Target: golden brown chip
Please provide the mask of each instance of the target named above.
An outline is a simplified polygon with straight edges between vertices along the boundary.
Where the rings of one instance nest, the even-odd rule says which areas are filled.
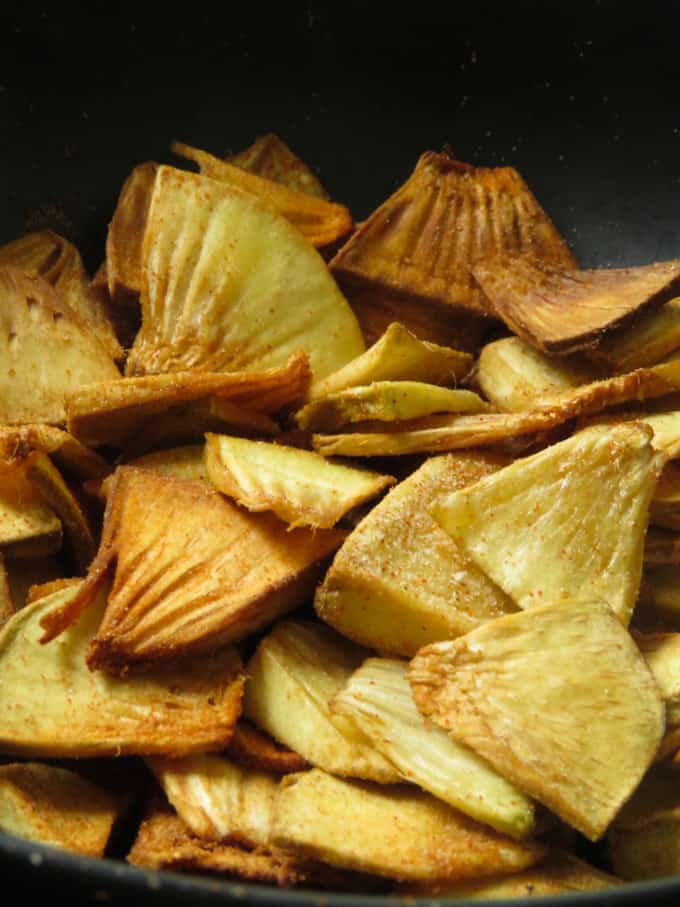
[[[656,364],[680,347],[680,299],[672,299],[660,308],[642,314],[629,326],[625,326],[607,333],[596,346],[588,350],[588,354],[595,362],[602,363],[614,372],[624,372]]]
[[[73,587],[78,586],[82,583],[82,578],[78,577],[60,577],[40,583],[34,583],[29,586],[25,598],[25,604],[30,604],[44,597],[50,596],[56,592]]]
[[[285,774],[305,770],[309,764],[297,753],[281,745],[245,719],[241,719],[236,726],[226,753],[235,763],[244,767],[281,774]]]
[[[646,308],[663,305],[675,296],[680,288],[680,261],[673,261],[626,269],[601,269],[578,271],[569,266],[531,259],[521,256],[503,255],[478,262],[473,268],[473,273],[496,314],[516,333],[530,344],[547,353],[565,353],[593,345],[602,334],[631,320]]]
[[[446,155],[426,152],[405,184],[370,216],[342,248],[331,262],[331,270],[341,281],[350,280],[377,284],[383,289],[469,310],[476,314],[494,314],[472,276],[471,268],[479,258],[502,252],[519,253],[563,268],[575,267],[575,262],[567,246],[516,170],[509,168],[477,168],[454,161]]]
[[[497,771],[594,841],[599,838],[640,781],[654,757],[665,728],[665,709],[654,678],[642,655],[614,612],[600,601],[556,601],[488,623],[457,640],[435,643],[421,650],[411,663],[409,677],[417,706],[426,715],[489,761]]]
[[[61,523],[57,515],[41,493],[28,478],[23,464],[2,465],[0,467],[0,546],[6,555],[13,557],[47,556],[59,550],[62,542],[62,530]]]
[[[82,444],[67,432],[53,426],[38,424],[30,424],[21,426],[0,426],[0,462],[11,463],[23,461],[34,451],[42,451],[49,455],[59,469],[75,478],[82,480],[103,478],[111,472],[111,468],[105,459]]]
[[[51,284],[57,279],[68,257],[68,242],[51,230],[45,230],[29,233],[0,247],[0,268],[8,267],[15,267],[28,274],[41,277]]]
[[[128,176],[122,188],[113,217],[109,225],[106,246],[106,274],[109,293],[112,301],[117,304],[126,303],[141,291],[142,275],[142,243],[158,164],[150,162],[136,166]]]
[[[329,199],[328,195],[317,178],[308,166],[275,134],[269,133],[258,137],[252,145],[227,159],[228,163],[261,177],[282,184],[292,190],[305,193],[321,199]]]

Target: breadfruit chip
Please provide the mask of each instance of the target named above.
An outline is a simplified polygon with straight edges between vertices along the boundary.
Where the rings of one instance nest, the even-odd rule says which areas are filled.
[[[274,816],[273,843],[301,854],[344,868],[368,872],[401,880],[474,879],[501,872],[519,871],[538,861],[545,851],[538,843],[515,841],[475,822],[446,804],[412,787],[398,785],[386,787],[341,779],[314,768],[310,771],[286,776],[282,781]]]
[[[456,640],[436,643],[422,649],[410,664],[409,677],[416,704],[423,713],[490,762],[500,774],[594,841],[598,839],[638,784],[653,759],[665,727],[665,709],[649,667],[614,612],[602,602],[570,600],[539,605],[529,611],[502,617]]]
[[[283,774],[304,770],[308,765],[304,759],[292,750],[277,743],[270,737],[242,718],[237,724],[227,750],[225,754],[237,764],[245,768]]]
[[[105,459],[82,444],[67,432],[53,426],[38,424],[28,424],[20,426],[0,426],[0,462],[8,464],[22,462],[34,451],[41,451],[49,455],[60,470],[80,480],[99,479],[111,473],[111,468]]]
[[[0,765],[0,829],[20,837],[90,856],[103,856],[114,823],[121,811],[113,795],[72,771],[63,768],[34,763]]]
[[[350,423],[368,421],[393,422],[414,419],[439,413],[477,413],[486,411],[489,407],[477,394],[468,390],[442,388],[436,385],[412,381],[375,381],[370,384],[341,391],[313,401],[300,410],[296,417],[297,424],[304,430],[328,432],[336,430]]]
[[[464,377],[472,365],[472,357],[468,354],[419,339],[399,323],[392,323],[373,346],[321,381],[316,381],[309,392],[309,399],[314,400],[324,398],[332,394],[351,388],[367,385],[377,381],[399,381],[406,380],[424,382],[431,384],[447,384]]]
[[[596,362],[604,364],[611,372],[625,372],[659,363],[680,347],[680,299],[673,299],[657,309],[641,314],[633,323],[607,333],[596,346],[588,350],[588,355]]]
[[[118,304],[127,302],[140,292],[142,283],[142,247],[147,218],[157,170],[159,165],[153,162],[146,162],[135,167],[128,176],[122,188],[117,205],[108,229],[106,245],[106,271],[108,290],[112,301]]]
[[[525,795],[502,777],[483,759],[467,747],[452,740],[444,730],[425,720],[415,705],[406,675],[407,663],[395,660],[382,658],[368,658],[331,701],[332,712],[341,715],[356,725],[378,751],[394,764],[402,779],[413,783],[469,816],[513,837],[526,837],[534,828],[534,812],[532,803]]]
[[[302,192],[321,199],[328,199],[328,195],[317,178],[308,166],[275,134],[269,133],[258,137],[252,145],[227,159],[230,164],[269,180],[279,183],[297,192]]]
[[[357,321],[321,259],[295,228],[252,196],[235,187],[167,167],[158,168],[143,249],[142,326],[128,358],[127,373],[133,375],[191,370],[214,372],[264,368],[285,364],[293,353],[307,352],[314,377],[320,380],[363,352],[364,344]],[[235,174],[247,175],[233,167]]]
[[[271,514],[252,514],[237,507],[207,484],[128,467],[120,467],[109,497],[100,548],[80,594],[63,610],[57,610],[44,621],[45,641],[57,635],[90,601],[115,560],[114,580],[104,618],[89,650],[88,664],[113,672],[124,671],[129,664],[197,651],[206,651],[243,638],[311,597],[326,557],[340,544],[346,535],[338,530],[291,530]]]
[[[473,268],[473,273],[497,315],[516,333],[530,344],[547,353],[565,353],[593,345],[603,333],[632,319],[645,308],[662,305],[677,295],[680,288],[680,260],[623,269],[598,269],[578,271],[569,266],[507,255],[478,262]]]
[[[395,481],[392,477],[330,462],[316,453],[287,446],[208,433],[206,437],[205,462],[208,478],[217,489],[251,511],[271,511],[292,527],[331,528],[353,507],[376,496]]]
[[[638,594],[649,505],[664,456],[653,451],[647,426],[632,424],[587,429],[534,455],[518,461],[470,487],[455,492],[431,507],[432,515],[454,540],[522,609],[545,602],[578,597],[601,598],[627,626]]]
[[[477,365],[476,380],[487,399],[502,411],[519,412],[532,409],[546,397],[555,397],[580,385],[589,384],[597,379],[596,369],[586,360],[577,356],[557,358],[548,356],[538,351],[518,337],[506,337],[488,344],[482,348]]]
[[[289,187],[285,183],[272,180],[235,166],[198,149],[175,141],[172,145],[173,152],[194,162],[199,166],[202,175],[252,195],[269,208],[282,216],[301,233],[314,246],[321,247],[337,241],[352,229],[352,216],[346,207]]]
[[[387,653],[410,656],[427,643],[464,634],[482,622],[516,610],[516,606],[463,552],[429,515],[428,507],[447,493],[474,483],[508,463],[507,459],[489,454],[467,452],[428,459],[419,469],[399,484],[360,522],[337,553],[315,598],[315,608],[320,617],[344,635],[365,646]]]
[[[651,670],[666,706],[666,718],[667,730],[680,726],[680,633],[658,633],[656,634],[636,634],[635,639]]]
[[[260,643],[247,667],[248,679],[244,701],[244,715],[280,742],[297,752],[307,761],[335,774],[346,775],[387,783],[399,781],[399,774],[389,761],[376,750],[362,732],[342,718],[331,713],[330,702],[369,653],[322,625],[301,621],[287,621],[277,625]]]
[[[57,641],[40,646],[41,619],[79,594],[76,586],[58,591],[23,608],[6,623],[0,634],[0,750],[23,756],[76,757],[165,754],[175,756],[221,749],[227,744],[240,712],[243,681],[240,659],[233,648],[222,648],[218,652],[114,680],[89,670],[84,657],[106,607],[106,585],[91,606]]]
[[[27,476],[23,465],[2,465],[0,467],[0,547],[6,555],[17,557],[46,556],[60,549],[62,541],[62,528],[60,520],[44,497]]]
[[[209,481],[204,462],[204,444],[197,444],[157,451],[126,461],[124,465],[143,469],[165,475],[196,481]],[[88,490],[105,502],[110,494],[115,481],[115,473],[102,481],[88,484]]]
[[[17,268],[29,275],[41,277],[52,285],[60,274],[68,255],[68,242],[51,230],[43,230],[29,233],[0,247],[0,268],[11,267]]]
[[[184,372],[128,378],[113,382],[85,386],[65,396],[65,405],[69,430],[86,444],[104,444],[123,447],[148,436],[158,423],[158,434],[162,433],[168,421],[196,425],[200,437],[206,429],[201,427],[212,412],[216,421],[221,414],[224,422],[249,427],[253,431],[269,434],[275,433],[276,425],[263,414],[274,412],[286,403],[302,396],[307,386],[310,374],[306,355],[298,354],[291,357],[285,365],[262,370],[227,373],[206,373]]]
[[[575,267],[575,262],[567,246],[517,171],[512,168],[480,168],[462,164],[445,155],[429,151],[422,155],[411,177],[360,226],[331,262],[331,270],[341,280],[359,280],[449,306],[460,307],[478,314],[495,314],[472,276],[471,269],[478,259],[503,252],[519,254],[565,268]]]
[[[63,396],[69,390],[82,384],[119,378],[120,374],[111,356],[83,322],[63,303],[49,284],[40,278],[28,276],[15,268],[0,269],[0,422],[6,424],[34,422],[61,423],[65,418]]]

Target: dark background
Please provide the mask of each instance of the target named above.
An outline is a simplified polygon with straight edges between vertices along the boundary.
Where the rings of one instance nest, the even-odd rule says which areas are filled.
[[[90,2],[74,5],[4,2],[0,15],[0,243],[30,229],[50,225],[79,242],[92,269],[102,257],[105,231],[120,185],[133,164],[150,158],[172,161],[167,145],[174,137],[219,154],[248,145],[258,133],[276,131],[315,168],[335,199],[348,203],[357,218],[362,218],[407,176],[421,151],[449,143],[461,159],[485,165],[516,165],[586,264],[631,264],[680,256],[678,216],[680,197],[680,5],[671,0],[544,2],[413,3],[406,13],[397,5],[375,2],[247,4],[224,2],[171,5]]]

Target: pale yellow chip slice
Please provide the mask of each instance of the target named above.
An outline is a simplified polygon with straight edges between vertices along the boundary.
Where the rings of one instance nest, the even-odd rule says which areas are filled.
[[[322,379],[365,350],[357,321],[320,256],[294,227],[255,198],[237,188],[165,166],[158,169],[143,246],[142,325],[127,361],[127,373],[131,376],[196,369],[211,372],[264,368],[283,365],[294,352],[307,352],[315,379]]]
[[[475,822],[451,807],[413,787],[403,786],[384,787],[338,778],[317,769],[287,776],[282,781],[275,809],[273,843],[344,868],[369,872],[401,880],[467,879],[480,878],[494,873],[518,871],[536,862],[544,853],[540,844],[515,841]]]
[[[205,448],[205,465],[209,479],[217,489],[251,511],[272,511],[292,527],[332,528],[351,508],[376,496],[395,481],[392,477],[330,462],[316,453],[276,444],[208,433]]]
[[[240,659],[234,649],[224,648],[212,655],[203,654],[196,659],[115,680],[88,669],[85,659],[89,643],[106,609],[106,586],[94,603],[57,641],[40,646],[41,618],[79,593],[77,585],[44,597],[22,609],[6,623],[0,634],[0,750],[23,756],[56,757],[84,757],[158,753],[175,756],[220,749],[227,744],[240,711],[243,682]]]
[[[430,509],[434,517],[453,539],[521,608],[530,608],[543,602],[577,597],[602,599],[627,626],[638,594],[649,505],[664,458],[651,447],[649,429],[643,425],[626,424],[608,428],[594,426],[534,455],[518,461],[469,488],[457,491]]]
[[[435,643],[421,650],[410,665],[409,676],[416,703],[423,713],[489,761],[497,771],[591,839],[597,841],[640,781],[653,759],[665,729],[665,709],[658,687],[642,655],[614,612],[600,601],[555,601],[490,623],[457,640]]]

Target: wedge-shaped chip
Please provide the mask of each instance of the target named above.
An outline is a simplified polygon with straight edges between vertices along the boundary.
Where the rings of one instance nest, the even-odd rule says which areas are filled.
[[[454,540],[521,608],[529,608],[546,601],[580,597],[600,599],[608,603],[624,625],[628,624],[638,594],[649,505],[664,457],[651,449],[649,429],[642,425],[626,424],[610,428],[594,427],[509,466],[473,486],[455,492],[430,508],[434,517]]]
[[[62,529],[60,520],[38,489],[28,478],[23,465],[2,465],[0,467],[0,547],[7,556],[18,557],[46,556],[60,549],[62,541]]]
[[[670,565],[680,565],[680,534],[672,531],[651,526],[645,538],[644,551],[644,565],[652,567]]]
[[[141,290],[142,278],[142,247],[149,207],[158,165],[152,162],[148,162],[135,167],[128,176],[122,188],[113,217],[109,225],[106,246],[106,274],[109,293],[113,302],[119,304],[128,302]]]
[[[204,754],[175,759],[152,757],[147,762],[174,808],[195,835],[208,840],[221,840],[253,846],[266,846],[269,842],[272,828],[274,804],[279,778],[271,773],[239,767],[222,756]]]
[[[196,148],[175,141],[172,145],[173,152],[196,163],[204,176],[236,188],[255,197],[269,208],[281,215],[315,246],[320,247],[333,243],[348,233],[352,226],[351,214],[346,207],[289,187],[281,181],[275,181],[237,167]]]
[[[479,628],[459,640],[436,643],[421,650],[411,664],[409,676],[417,706],[427,716],[489,761],[502,775],[594,841],[600,837],[651,764],[665,728],[665,707],[649,667],[614,612],[602,602],[572,600],[540,605],[527,612],[510,615]]]
[[[419,339],[399,323],[392,323],[378,341],[366,351],[323,380],[316,382],[310,390],[310,400],[320,399],[347,389],[371,384],[376,381],[417,381],[432,384],[447,384],[465,376],[472,364],[472,357],[468,354]]]
[[[479,258],[501,252],[519,253],[566,268],[576,266],[567,246],[516,170],[509,168],[477,168],[460,163],[443,154],[425,152],[405,184],[373,213],[342,248],[331,263],[332,271],[342,280],[360,280],[446,305],[459,307],[483,314],[494,314],[471,275],[471,267]]]
[[[593,345],[605,331],[621,326],[649,307],[662,305],[677,295],[680,288],[680,260],[624,269],[601,269],[578,271],[569,266],[533,260],[525,257],[505,255],[479,262],[473,267],[473,273],[497,315],[516,333],[533,346],[548,353],[565,353]]]
[[[203,425],[212,417],[237,426],[241,425],[263,434],[272,434],[277,426],[263,416],[304,395],[310,376],[307,358],[303,353],[291,357],[285,365],[264,370],[227,373],[203,373],[183,372],[165,375],[151,375],[102,384],[85,386],[66,396],[65,405],[69,428],[73,434],[87,444],[103,444],[125,447],[142,438],[146,438],[158,423],[157,433],[168,433],[167,422],[196,425],[200,436],[208,429]]]
[[[636,641],[653,674],[662,697],[666,705],[666,717],[667,731],[680,725],[680,633],[664,633],[662,634],[642,634],[636,635]]]
[[[67,432],[52,426],[40,424],[30,424],[21,426],[0,426],[0,461],[6,463],[15,463],[24,461],[33,451],[41,451],[49,455],[59,469],[68,475],[80,480],[99,479],[111,473],[111,468],[105,459],[83,445]]]
[[[279,183],[297,192],[302,192],[321,199],[328,199],[328,195],[317,178],[308,166],[275,134],[269,133],[258,137],[251,146],[228,158],[228,163],[261,177]]]
[[[588,355],[596,362],[604,364],[610,371],[623,372],[659,363],[680,347],[680,299],[672,299],[660,308],[642,314],[630,325],[607,333],[597,345],[588,351]]]
[[[538,351],[518,337],[508,337],[485,345],[481,351],[477,366],[476,379],[484,395],[501,411],[518,412],[532,409],[545,397],[554,397],[575,387],[595,381],[597,376],[595,368],[585,360],[574,356],[566,358],[550,357]]]
[[[444,730],[425,720],[415,705],[406,675],[407,664],[397,660],[369,658],[353,675],[332,701],[331,710],[357,725],[377,750],[394,764],[403,780],[410,781],[469,816],[513,837],[526,837],[534,828],[534,812],[532,803],[525,795],[502,777],[483,759],[467,747],[452,740]]]
[[[251,511],[272,511],[292,527],[330,528],[353,507],[376,496],[395,481],[392,477],[329,462],[317,453],[280,445],[231,437],[227,435],[207,433],[206,437],[205,462],[208,478],[217,489]]]
[[[127,362],[127,373],[133,375],[194,369],[217,372],[270,367],[284,364],[293,353],[307,351],[314,376],[320,380],[361,353],[365,347],[357,321],[321,259],[294,227],[254,197],[236,188],[168,167],[161,167],[157,174],[143,250],[142,325]],[[232,167],[236,174],[247,175]]]
[[[59,423],[65,420],[63,394],[81,384],[118,378],[120,374],[113,360],[105,348],[44,280],[27,276],[16,268],[0,269],[0,414],[0,422],[7,424],[34,422]]]
[[[237,764],[245,768],[271,772],[279,775],[303,770],[308,767],[307,761],[293,751],[277,743],[268,735],[264,733],[246,720],[242,719],[237,724],[227,750],[226,755]]]
[[[442,495],[473,483],[507,464],[501,457],[470,452],[430,459],[386,496],[362,521],[342,546],[316,595],[315,606],[318,615],[344,635],[363,645],[385,652],[410,656],[426,643],[462,635],[480,623],[517,609],[507,597],[460,549],[429,515],[428,507]]]
[[[357,727],[331,711],[330,702],[368,653],[322,625],[299,621],[288,621],[278,625],[259,645],[248,665],[248,681],[244,703],[244,715],[275,738],[298,753],[310,763],[338,775],[346,775],[387,783],[399,781],[399,774],[389,761],[379,753]]]
[[[178,664],[115,680],[90,671],[84,661],[88,646],[106,607],[106,587],[93,604],[56,642],[40,646],[41,619],[78,594],[78,587],[66,588],[25,607],[7,622],[0,634],[0,748],[3,752],[26,756],[55,757],[77,757],[134,754],[149,755],[158,753],[176,756],[221,749],[227,744],[240,711],[244,679],[238,654],[231,647]]]
[[[77,597],[45,619],[45,640],[53,637],[90,603],[115,560],[114,582],[105,615],[91,646],[87,662],[93,667],[102,667],[111,672],[124,671],[129,664],[196,651],[207,651],[247,636],[311,596],[326,557],[340,544],[346,535],[338,530],[291,530],[271,514],[251,514],[240,509],[206,483],[180,479],[129,467],[121,467],[109,497],[100,550]]]
[[[114,796],[72,771],[62,768],[35,763],[0,765],[0,829],[20,837],[90,856],[103,856],[114,822],[121,811]]]
[[[401,880],[469,879],[483,877],[494,873],[517,871],[535,863],[543,854],[542,846],[529,842],[517,842],[479,824],[438,800],[412,787],[402,786],[383,787],[341,779],[316,769],[308,772],[290,775],[283,779],[276,805],[273,835],[274,843],[339,867],[373,873]]]

